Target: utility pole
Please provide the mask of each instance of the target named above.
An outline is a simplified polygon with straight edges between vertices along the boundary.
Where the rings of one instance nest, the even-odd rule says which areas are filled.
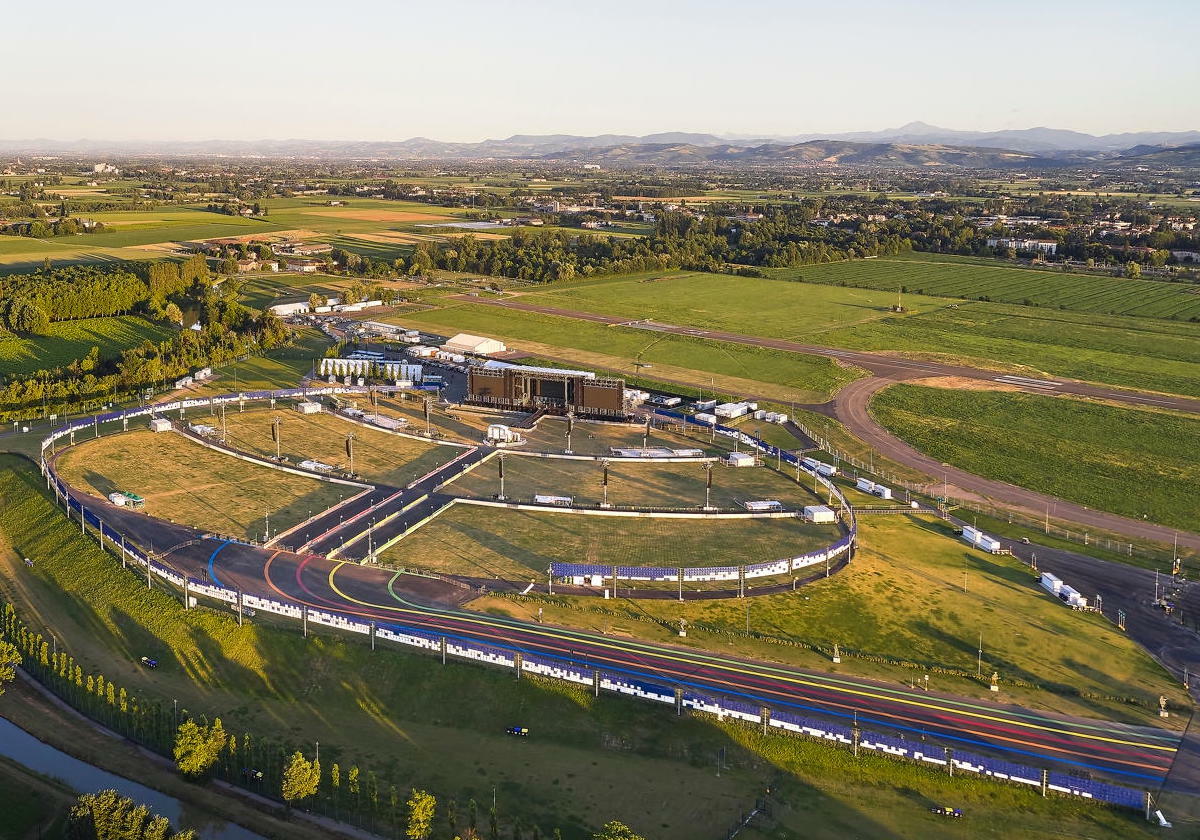
[[[574,415],[573,411],[568,411],[566,418],[566,447],[563,454],[573,454],[572,443],[572,436],[574,420]]]
[[[982,630],[980,630],[977,657],[977,677],[981,676],[982,648]]]
[[[499,489],[498,500],[503,501],[506,499],[504,481],[505,481],[504,468],[504,454],[500,453],[497,459],[498,463]]]
[[[609,461],[605,459],[601,461],[602,469],[602,490],[603,494],[602,507],[607,509],[609,506],[607,499],[608,494],[609,474]]]
[[[711,498],[712,478],[713,466],[711,461],[705,462],[706,480],[705,510],[711,510]]]
[[[272,420],[272,438],[275,444],[276,461],[279,461],[281,456],[281,437],[280,433],[281,419],[277,414]]]

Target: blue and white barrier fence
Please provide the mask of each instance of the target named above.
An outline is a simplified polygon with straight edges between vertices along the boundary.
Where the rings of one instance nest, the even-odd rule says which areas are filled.
[[[78,512],[81,522],[91,526],[127,562],[132,562],[181,591],[185,597],[206,597],[239,610],[251,609],[369,637],[431,652],[593,687],[597,694],[603,690],[704,713],[727,717],[773,729],[945,768],[950,772],[969,773],[1037,788],[1045,795],[1051,792],[1137,809],[1144,807],[1147,795],[1141,790],[1060,772],[1038,769],[990,757],[934,746],[922,740],[912,741],[755,704],[743,698],[703,694],[688,688],[665,685],[626,674],[609,674],[568,659],[541,652],[536,654],[498,645],[490,645],[406,625],[366,621],[362,617],[324,611],[246,593],[189,578],[149,558],[84,505],[43,458],[41,468],[58,502],[64,503],[68,515]],[[317,393],[312,390],[255,393],[297,396]],[[850,533],[844,541],[848,547],[854,536],[852,515],[850,511]],[[319,389],[325,393],[353,389]],[[91,427],[91,420],[74,429]],[[611,574],[612,567],[595,567]]]

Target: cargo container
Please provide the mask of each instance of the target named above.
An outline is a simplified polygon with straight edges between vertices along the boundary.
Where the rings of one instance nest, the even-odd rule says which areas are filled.
[[[971,526],[964,526],[962,533],[962,538],[967,541],[977,545],[983,535],[981,531]]]
[[[487,427],[486,434],[486,440],[495,443],[517,443],[523,440],[521,435],[508,426],[500,424],[492,424]]]
[[[764,410],[759,409],[754,411],[753,415],[754,419],[759,420],[765,420],[768,413]]]
[[[712,426],[716,424],[717,420],[716,416],[711,413],[696,413],[693,418],[696,422],[707,425]]]
[[[869,494],[874,492],[875,488],[874,482],[868,479],[859,477],[856,481],[856,488],[861,491]]]
[[[991,553],[996,553],[1000,551],[1002,547],[1000,541],[992,537],[982,534],[978,544],[980,548]]]
[[[876,484],[873,492],[884,500],[891,500],[893,496],[890,488],[882,485]]]
[[[832,477],[838,474],[838,469],[832,465],[826,463],[810,457],[805,457],[801,460],[804,466],[820,475],[827,477]]]
[[[713,413],[718,417],[729,419],[741,417],[752,411],[751,404],[746,402],[735,402],[718,405],[713,409]]]
[[[1053,594],[1057,595],[1063,584],[1061,580],[1055,575],[1048,572],[1041,573],[1040,582],[1041,586]]]

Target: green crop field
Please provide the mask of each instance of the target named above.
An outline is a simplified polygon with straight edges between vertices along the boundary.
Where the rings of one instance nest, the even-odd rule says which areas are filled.
[[[898,384],[878,394],[871,405],[874,416],[892,431],[930,456],[985,476],[1135,518],[1192,530],[1200,520],[1200,501],[1190,489],[1200,485],[1200,419],[1146,409],[1126,408],[1037,395],[998,392],[956,391]]]
[[[672,519],[617,518],[574,514],[500,510],[467,504],[457,504],[381,555],[384,560],[396,565],[454,574],[512,579],[543,578],[551,562],[566,562],[674,567],[748,564],[782,559],[824,547],[839,538],[836,528],[807,524],[798,519],[754,519],[695,521]]]
[[[814,283],[884,291],[893,295],[902,287],[912,296],[908,304],[919,310],[923,308],[918,294],[1029,305],[1094,313],[1185,320],[1200,317],[1200,296],[1195,285],[1020,268],[978,260],[959,260],[914,252],[902,258],[881,258],[772,270],[771,277]]]
[[[144,341],[159,342],[165,340],[174,333],[173,329],[136,316],[114,316],[51,323],[49,335],[26,337],[0,332],[0,371],[7,375],[29,373],[35,370],[67,366],[73,361],[84,358],[93,347],[99,347],[101,360],[119,356],[121,352]]]
[[[696,272],[659,272],[616,276],[557,284],[522,294],[522,300],[547,306],[601,312],[636,319],[646,318],[699,328],[743,332],[752,323],[754,334],[794,339],[807,338],[833,328],[850,327],[888,317],[896,296],[867,289],[842,289],[812,284],[790,284],[768,279]],[[910,303],[918,311],[944,306],[946,302],[917,296]]]
[[[184,611],[173,597],[121,572],[114,560],[61,521],[31,465],[9,457],[0,462],[0,562],[5,571],[0,588],[39,630],[49,628],[86,670],[98,670],[133,693],[223,719],[228,730],[298,742],[320,739],[322,763],[359,764],[402,786],[424,786],[444,801],[455,796],[461,814],[469,797],[488,804],[495,785],[500,814],[540,826],[543,838],[561,825],[565,840],[585,840],[603,821],[618,817],[654,840],[690,840],[711,835],[713,825],[732,824],[765,783],[776,786],[776,823],[768,837],[843,840],[847,837],[924,836],[934,840],[975,836],[984,824],[1001,836],[1135,838],[1156,836],[1139,816],[1067,799],[1045,799],[1023,788],[947,775],[869,755],[855,760],[848,751],[797,738],[760,736],[736,724],[672,715],[669,711],[622,697],[593,697],[587,691],[466,664],[440,665],[435,658],[361,644],[340,636],[277,630],[206,609]],[[1128,668],[1133,646],[1120,636],[1101,630],[1064,646],[1057,636],[1039,651]],[[1177,694],[1139,653],[1144,691]],[[927,813],[931,804],[951,803],[966,810],[969,819],[948,822]],[[1077,617],[1048,602],[1034,611],[1054,617],[1048,632]],[[501,734],[514,721],[528,721],[534,734],[518,741]],[[154,673],[136,666],[137,656],[153,655],[162,663]],[[39,560],[32,570],[24,568],[11,544]],[[727,766],[717,778],[711,760],[724,747]],[[783,647],[778,655],[793,656],[798,648]],[[996,590],[1012,598],[1011,584]]]
[[[816,285],[757,279],[751,288],[784,289],[782,300],[792,299],[788,307],[775,306],[776,295],[749,295],[719,316],[720,326],[730,331],[813,342],[820,345],[875,351],[900,351],[908,354],[1038,372],[1162,392],[1200,395],[1200,325],[1184,322],[1094,314],[984,302],[953,304],[942,298],[931,308],[920,308],[911,297],[904,299],[914,312],[898,316],[883,313],[851,326],[830,325],[805,333],[788,326],[805,318],[803,295]],[[599,350],[607,343],[614,355],[632,356],[656,339],[640,330],[595,325],[555,316],[535,316],[510,310],[468,313],[460,306],[410,315],[410,319],[544,343],[549,346]],[[619,277],[581,284],[578,294],[571,294],[572,284],[557,284],[524,297],[533,302],[614,314],[628,314],[630,308],[616,292],[626,289]],[[715,322],[693,323],[686,317],[690,304],[665,297],[658,304],[647,304],[657,319],[680,325],[714,327]],[[711,371],[716,365],[712,353],[691,352],[679,367]],[[825,287],[832,300],[873,293],[882,307],[891,301],[881,292]],[[745,378],[773,381],[762,373]],[[728,278],[734,285],[747,278]],[[658,361],[647,351],[645,361]],[[693,349],[714,346],[692,343]],[[634,331],[633,337],[616,337]]]
[[[311,515],[359,492],[360,488],[321,481],[257,465],[205,448],[173,433],[156,433],[143,429],[105,436],[73,446],[59,457],[59,469],[63,479],[79,489],[104,498],[113,491],[133,492],[145,498],[147,514],[237,538],[263,538],[269,523],[272,534],[285,530]]]
[[[635,361],[653,366],[653,375],[703,384],[707,380],[724,393],[739,393],[769,397],[783,401],[822,402],[841,386],[857,377],[855,371],[825,358],[627,328],[611,327],[559,317],[456,302],[443,308],[405,314],[387,318],[391,322],[453,334],[459,331],[495,336],[542,356],[569,356],[569,361],[633,374]]]

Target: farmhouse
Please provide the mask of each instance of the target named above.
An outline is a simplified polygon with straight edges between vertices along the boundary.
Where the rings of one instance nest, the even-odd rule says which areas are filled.
[[[290,258],[285,261],[286,270],[303,273],[314,273],[324,266],[324,262],[319,260],[304,258]]]

